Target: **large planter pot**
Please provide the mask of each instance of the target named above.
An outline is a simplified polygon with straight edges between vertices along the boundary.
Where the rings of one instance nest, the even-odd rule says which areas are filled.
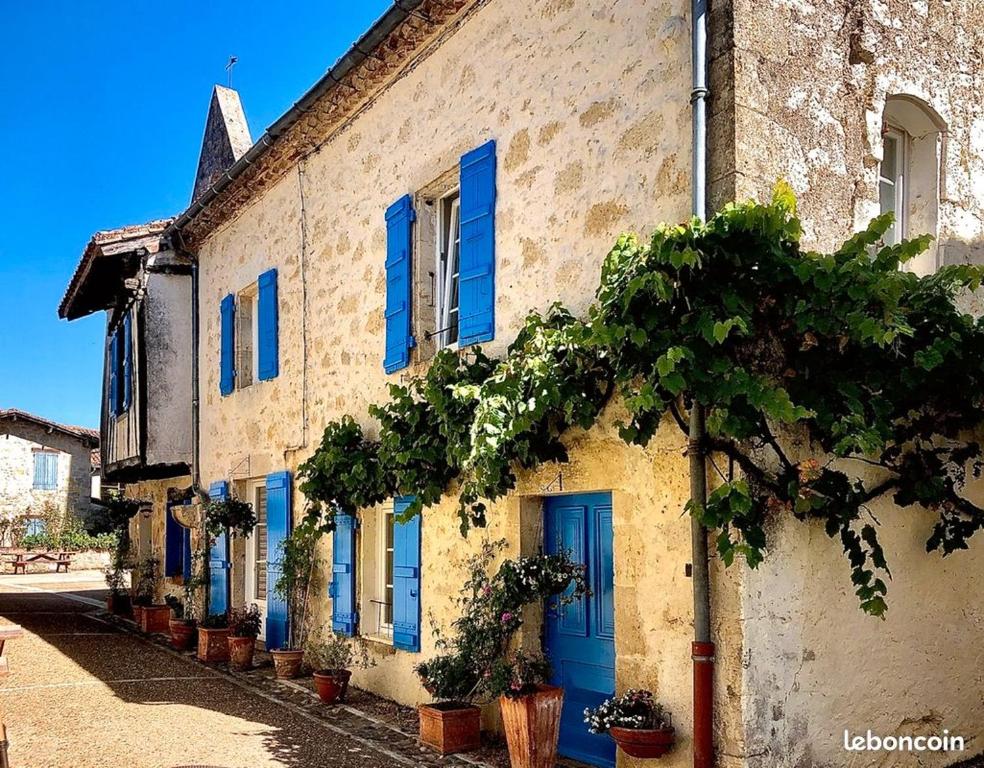
[[[500,696],[499,700],[509,753],[511,768],[553,768],[556,758],[563,698],[563,689],[555,686],[540,685],[535,692],[515,698]]]
[[[481,744],[480,711],[479,707],[457,702],[443,702],[418,706],[420,725],[420,739],[422,743],[438,751],[442,756],[451,754],[471,751],[479,748]]]
[[[346,692],[351,675],[351,671],[344,669],[317,671],[313,673],[315,688],[320,699],[327,704],[333,704],[343,698]]]
[[[229,662],[231,667],[237,670],[243,671],[252,669],[255,649],[255,638],[251,637],[238,637],[230,635],[228,639]]]
[[[297,677],[300,672],[301,666],[303,659],[303,650],[284,649],[270,650],[274,662],[275,674],[278,679],[292,679]]]
[[[640,758],[658,758],[667,753],[675,743],[675,733],[672,727],[654,730],[638,729],[631,729],[613,726],[609,730],[609,734],[623,752],[630,756]]]
[[[126,615],[130,613],[132,609],[130,595],[116,594],[118,595],[110,594],[106,600],[106,608],[108,612],[117,615]]]
[[[227,639],[231,631],[229,628],[206,628],[198,627],[198,645],[197,656],[199,660],[209,662],[224,662],[229,660],[229,648]]]
[[[170,608],[166,605],[153,605],[141,607],[137,621],[138,627],[141,632],[148,634],[167,632],[169,628],[170,612]]]
[[[172,647],[177,650],[182,651],[190,650],[194,646],[196,628],[194,622],[190,620],[180,619],[171,619],[169,622],[169,629]]]

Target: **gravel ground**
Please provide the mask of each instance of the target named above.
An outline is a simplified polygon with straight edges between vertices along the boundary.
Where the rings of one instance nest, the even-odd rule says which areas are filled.
[[[393,766],[397,762],[385,741],[378,748],[366,739],[338,732],[341,728],[295,707],[282,706],[259,692],[245,689],[243,684],[118,629],[98,619],[96,607],[35,589],[62,589],[99,600],[98,587],[74,575],[65,587],[50,579],[39,582],[3,577],[0,581],[0,622],[23,625],[25,636],[6,645],[12,673],[0,681],[0,703],[10,742],[10,764],[15,768],[81,768],[113,766],[124,768],[176,768],[180,766],[215,766],[223,768],[311,767],[328,766],[371,768]],[[401,762],[406,766],[418,763],[407,755]]]

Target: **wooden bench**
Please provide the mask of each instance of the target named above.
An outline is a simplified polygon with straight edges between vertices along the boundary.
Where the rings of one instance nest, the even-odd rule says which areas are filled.
[[[16,625],[4,625],[0,627],[0,677],[4,677],[8,674],[9,670],[7,659],[3,652],[3,646],[6,641],[21,637],[23,633],[22,628]],[[8,766],[8,760],[7,751],[9,745],[6,734],[5,725],[0,715],[0,766]]]
[[[56,566],[56,572],[68,572],[73,552],[65,551],[19,551],[6,554],[6,560],[12,564],[14,574],[25,574],[27,564],[37,562],[53,562]]]

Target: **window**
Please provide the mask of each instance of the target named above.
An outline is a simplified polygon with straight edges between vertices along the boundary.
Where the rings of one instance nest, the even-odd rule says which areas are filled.
[[[438,349],[457,344],[458,338],[460,255],[460,193],[456,190],[438,201],[437,222],[437,265],[435,277],[436,330],[435,335]]]
[[[394,515],[392,507],[380,510],[379,533],[379,587],[377,599],[378,626],[379,634],[385,638],[392,639],[393,629],[393,597],[394,527]]]
[[[886,100],[881,133],[883,153],[878,170],[878,191],[880,211],[895,213],[895,224],[885,235],[886,244],[895,244],[904,239],[926,234],[938,237],[939,202],[943,186],[942,159],[946,153],[946,124],[930,106],[915,97],[896,95]],[[935,239],[928,250],[905,264],[903,268],[923,275],[932,273],[943,260],[940,247]]]
[[[257,368],[258,334],[257,288],[255,284],[239,293],[237,305],[235,338],[236,342],[236,386],[241,389],[250,386],[254,381]]]
[[[884,239],[887,244],[896,244],[906,237],[907,214],[906,207],[906,179],[907,135],[901,130],[890,128],[883,133],[883,158],[879,168],[879,192],[880,210],[882,214],[890,212],[894,214],[895,220],[891,227],[886,233]]]
[[[262,601],[267,600],[267,566],[268,538],[267,489],[265,484],[255,487],[254,504],[257,521],[249,540],[251,551],[250,563],[251,569],[251,575],[249,600]]]
[[[39,490],[55,490],[58,486],[58,456],[57,452],[43,450],[34,452],[33,457],[34,467],[33,488]]]

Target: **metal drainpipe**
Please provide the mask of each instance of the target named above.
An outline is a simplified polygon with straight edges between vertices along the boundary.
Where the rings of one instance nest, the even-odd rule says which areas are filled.
[[[711,641],[709,573],[707,531],[695,517],[691,519],[694,616],[694,641],[692,645],[693,675],[694,768],[712,768],[714,761],[713,738],[713,683],[715,646]],[[693,215],[702,221],[706,215],[706,154],[707,132],[706,120],[707,78],[707,0],[692,0],[692,90],[691,95],[693,138],[692,197]],[[701,506],[706,505],[706,469],[704,408],[696,400],[691,404],[689,446],[692,502]]]

